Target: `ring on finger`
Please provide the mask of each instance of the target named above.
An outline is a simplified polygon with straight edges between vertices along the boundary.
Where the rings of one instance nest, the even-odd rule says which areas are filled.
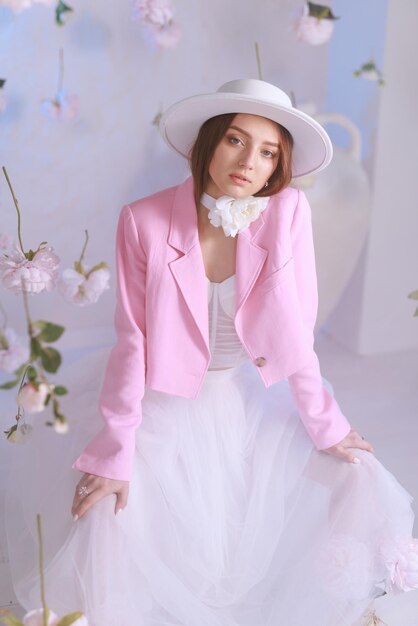
[[[82,485],[78,488],[77,492],[79,496],[84,497],[88,495],[89,495],[89,491],[86,485]]]

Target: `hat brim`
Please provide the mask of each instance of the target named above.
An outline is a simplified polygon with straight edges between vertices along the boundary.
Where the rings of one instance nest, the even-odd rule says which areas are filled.
[[[159,126],[161,134],[168,145],[178,153],[187,158],[196,139],[200,128],[205,121],[217,115],[229,113],[244,113],[258,115],[272,120],[284,126],[292,135],[294,142],[292,157],[292,176],[297,177],[318,172],[326,167],[332,159],[332,144],[328,135],[321,125],[308,115],[297,109],[278,105],[259,100],[253,97],[232,93],[217,92],[213,94],[205,94],[191,97],[174,104],[162,115]]]

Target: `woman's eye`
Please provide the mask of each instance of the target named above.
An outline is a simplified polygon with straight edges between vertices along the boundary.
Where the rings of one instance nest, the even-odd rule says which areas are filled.
[[[275,155],[272,151],[268,150],[263,150],[262,153],[265,156],[269,158],[274,158]]]
[[[241,143],[241,140],[237,137],[232,136],[228,138],[229,142],[235,145]]]

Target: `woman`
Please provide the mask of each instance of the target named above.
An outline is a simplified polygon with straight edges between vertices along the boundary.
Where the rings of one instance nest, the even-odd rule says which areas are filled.
[[[104,425],[73,465],[84,473],[76,485],[72,513],[76,522],[65,544],[47,567],[48,588],[57,609],[83,608],[94,626],[303,626],[349,626],[359,618],[372,599],[390,589],[396,539],[409,540],[413,521],[409,496],[373,456],[372,445],[352,429],[322,379],[312,341],[317,302],[314,255],[309,206],[303,193],[289,187],[290,178],[322,170],[332,158],[331,142],[323,129],[310,117],[294,109],[285,93],[264,81],[242,80],[224,84],[217,93],[189,98],[171,107],[161,119],[161,132],[169,145],[190,159],[192,177],[181,184],[122,208],[117,233],[118,287],[115,323],[118,339],[108,361],[100,402]],[[28,582],[18,585],[21,596],[26,597]]]

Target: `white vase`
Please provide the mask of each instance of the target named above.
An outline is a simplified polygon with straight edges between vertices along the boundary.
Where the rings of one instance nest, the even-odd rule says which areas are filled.
[[[315,119],[323,125],[334,124],[341,126],[347,131],[350,141],[349,148],[334,147],[334,156],[330,165],[323,171],[318,174],[295,179],[293,185],[304,190],[312,207],[312,216],[318,279],[319,305],[317,329],[323,324],[335,306],[343,292],[358,260],[366,239],[370,219],[371,201],[371,192],[368,177],[361,163],[361,133],[353,122],[341,114],[332,113],[315,115]]]

